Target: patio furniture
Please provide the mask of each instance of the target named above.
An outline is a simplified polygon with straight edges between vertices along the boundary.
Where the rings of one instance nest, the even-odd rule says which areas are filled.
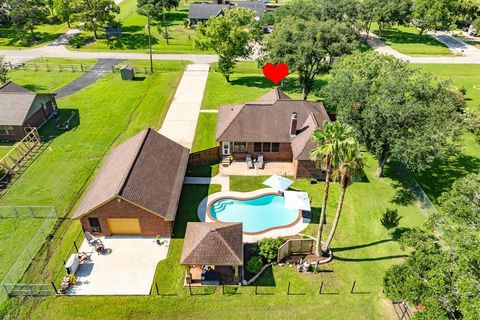
[[[221,284],[220,278],[220,274],[216,272],[212,271],[209,271],[202,275],[201,285],[210,285],[217,286]]]
[[[246,162],[248,169],[253,169],[254,167],[253,161],[252,160],[252,156],[251,154],[247,154],[246,157]]]
[[[104,245],[102,244],[104,243],[99,242],[101,243],[96,243],[95,245],[95,249],[97,253],[97,254],[101,254],[105,249]]]
[[[81,264],[84,263],[85,263],[90,260],[90,255],[89,255],[85,252],[80,252],[82,253],[78,253],[78,257]]]
[[[264,169],[264,159],[263,154],[259,154],[258,157],[256,165],[257,169]]]
[[[89,245],[93,246],[98,243],[102,243],[100,239],[94,237],[91,233],[87,232],[85,232],[85,237],[89,244]]]

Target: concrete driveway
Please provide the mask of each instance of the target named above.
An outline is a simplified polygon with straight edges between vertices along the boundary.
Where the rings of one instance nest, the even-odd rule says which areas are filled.
[[[70,288],[67,294],[70,295],[149,295],[157,264],[167,257],[168,249],[168,245],[162,246],[157,245],[154,238],[150,238],[138,236],[114,236],[100,238],[104,244],[106,249],[106,253],[98,255],[93,248],[85,240],[79,251],[91,254],[91,260],[85,264],[81,264],[76,273],[77,281],[77,285]],[[161,240],[168,240],[168,244],[170,243],[170,238]]]

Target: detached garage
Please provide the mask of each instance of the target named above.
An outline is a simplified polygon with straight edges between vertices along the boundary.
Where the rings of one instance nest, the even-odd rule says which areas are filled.
[[[116,234],[125,235],[164,236],[171,236],[189,157],[189,150],[151,129],[147,129],[111,151],[105,161],[91,187],[74,215],[74,219],[79,219],[84,230],[96,235],[110,236]]]

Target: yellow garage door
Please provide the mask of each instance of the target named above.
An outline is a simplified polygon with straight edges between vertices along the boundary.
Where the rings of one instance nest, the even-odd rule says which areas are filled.
[[[138,219],[107,219],[109,229],[111,234],[141,234],[140,224]]]

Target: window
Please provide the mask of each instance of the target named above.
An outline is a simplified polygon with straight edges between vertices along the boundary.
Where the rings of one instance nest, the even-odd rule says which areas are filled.
[[[247,143],[245,142],[234,142],[233,145],[233,152],[238,152],[240,153],[247,152]]]
[[[271,153],[272,152],[279,152],[279,143],[272,143]]]
[[[0,126],[0,135],[13,135],[14,133],[14,128],[11,126]]]
[[[98,218],[89,218],[89,223],[91,227],[92,232],[102,232],[99,220]]]
[[[262,143],[260,142],[255,142],[254,145],[254,152],[261,152],[262,150]]]
[[[270,152],[271,147],[271,143],[263,143],[263,149],[262,147],[263,152]]]

